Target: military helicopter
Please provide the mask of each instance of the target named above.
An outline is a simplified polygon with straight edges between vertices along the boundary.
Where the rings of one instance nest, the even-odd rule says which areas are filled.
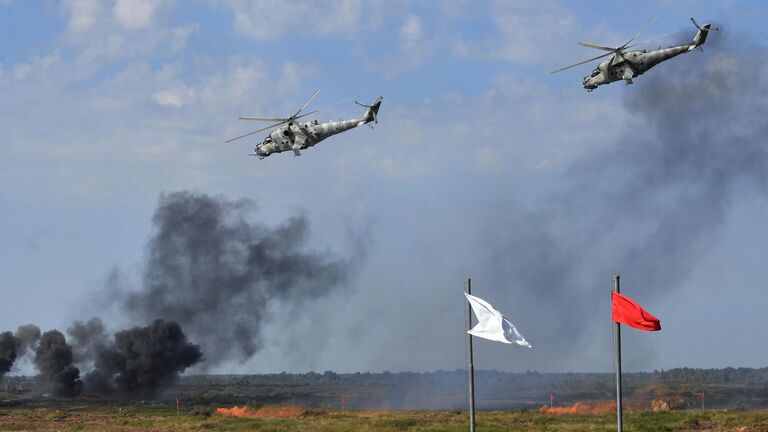
[[[608,53],[550,72],[555,73],[562,71],[612,55],[614,57],[600,63],[591,74],[583,78],[582,85],[589,93],[599,86],[623,79],[628,85],[633,83],[633,78],[641,75],[656,65],[662,62],[697,48],[703,51],[701,47],[705,42],[709,32],[717,29],[708,24],[700,26],[693,17],[691,21],[698,31],[690,43],[652,50],[643,50],[625,51],[628,49],[667,36],[673,33],[660,36],[632,45],[628,45],[654,22],[655,18],[632,38],[624,44],[615,48],[583,42],[579,42],[579,45],[604,51],[608,51]]]
[[[271,125],[225,141],[227,143],[276,127],[255,149],[255,153],[250,155],[263,159],[274,153],[280,153],[285,151],[292,150],[295,156],[301,156],[300,151],[313,146],[331,136],[371,122],[378,123],[377,115],[383,98],[379,97],[370,105],[365,105],[356,101],[355,103],[366,108],[361,118],[320,123],[316,120],[309,122],[302,122],[296,121],[302,118],[352,99],[346,99],[304,114],[300,114],[314,99],[320,92],[319,88],[298,111],[286,118],[245,116],[238,118],[244,120],[277,122]]]

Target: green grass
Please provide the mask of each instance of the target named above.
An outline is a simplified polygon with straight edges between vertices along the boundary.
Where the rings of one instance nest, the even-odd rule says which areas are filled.
[[[318,415],[284,419],[239,418],[205,415],[207,409],[188,409],[180,416],[176,416],[174,407],[142,406],[91,406],[59,407],[45,408],[0,408],[0,431],[93,431],[252,431],[275,432],[294,431],[317,432],[366,432],[433,431],[462,432],[468,429],[467,413],[457,411],[347,411],[343,415],[337,411],[323,411]],[[623,428],[628,432],[712,431],[768,431],[768,411],[683,411],[661,412],[637,411],[626,413]],[[477,415],[478,432],[511,431],[573,432],[578,431],[616,431],[615,417],[609,414],[593,415],[550,415],[529,411],[505,411],[501,412],[482,412]],[[190,412],[204,413],[191,416]]]

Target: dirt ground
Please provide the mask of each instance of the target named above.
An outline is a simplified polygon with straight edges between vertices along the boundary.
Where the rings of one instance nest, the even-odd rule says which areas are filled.
[[[190,406],[182,407],[178,416],[174,405],[100,405],[86,406],[15,407],[0,408],[0,431],[272,431],[330,431],[336,432],[401,431],[464,431],[468,430],[467,413],[462,411],[346,411],[342,414],[339,410],[311,409],[292,406],[252,407],[228,407]],[[639,431],[655,432],[664,431],[715,431],[768,432],[768,411],[674,411],[660,412],[638,411],[626,413],[624,424],[626,432]],[[615,431],[615,417],[610,413],[590,414],[552,414],[535,411],[478,412],[477,423],[479,432],[500,431]]]

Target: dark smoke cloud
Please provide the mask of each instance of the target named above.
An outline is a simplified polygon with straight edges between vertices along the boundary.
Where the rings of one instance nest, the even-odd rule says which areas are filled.
[[[234,200],[187,192],[177,192],[162,195],[153,219],[155,232],[147,247],[147,259],[142,289],[124,298],[124,311],[143,321],[159,318],[176,320],[204,350],[207,365],[231,358],[246,360],[260,350],[263,343],[262,331],[271,303],[276,302],[290,306],[323,296],[346,283],[355,261],[345,261],[330,254],[308,250],[306,244],[309,233],[309,222],[304,215],[293,216],[275,229],[246,219],[256,206],[249,200]]]
[[[2,332],[0,335],[0,378],[2,378],[5,373],[9,372],[19,354],[22,343],[20,339],[15,336],[10,332]]]
[[[0,333],[0,379],[8,372],[9,372],[16,361],[27,353],[27,351],[36,349],[37,344],[41,336],[40,329],[34,325],[30,324],[18,327],[15,335],[8,331]]]
[[[28,324],[17,327],[16,336],[21,342],[21,349],[20,355],[23,355],[26,351],[31,350],[35,350],[38,343],[41,337],[41,330],[36,326],[32,324]]]
[[[82,389],[82,383],[79,369],[73,365],[73,354],[72,347],[67,343],[64,335],[56,329],[43,333],[36,351],[34,362],[40,373],[40,377],[51,387],[51,392],[56,396],[72,397],[78,395]]]
[[[508,201],[500,203],[495,214],[502,214],[502,221],[494,220],[489,226],[508,226],[508,233],[487,235],[484,247],[491,252],[487,272],[493,275],[492,286],[513,287],[516,301],[526,305],[524,320],[537,323],[538,339],[553,341],[566,351],[583,342],[579,339],[595,320],[595,308],[605,305],[613,273],[621,272],[627,291],[645,300],[664,295],[684,281],[703,254],[707,252],[733,200],[754,194],[764,194],[768,185],[768,103],[768,52],[761,48],[742,49],[725,42],[721,48],[687,54],[656,66],[629,88],[618,82],[589,95],[599,97],[602,92],[621,85],[628,117],[622,133],[607,150],[587,155],[566,171],[567,189],[540,203],[540,208],[533,211],[515,208]]]
[[[155,232],[147,247],[147,261],[141,290],[119,296],[119,303],[133,318],[153,324],[121,331],[109,338],[102,320],[75,321],[67,330],[69,341],[57,329],[41,334],[39,328],[31,324],[19,327],[15,336],[9,332],[0,334],[0,375],[5,374],[25,351],[34,351],[34,362],[42,385],[56,396],[72,397],[82,393],[119,398],[152,398],[176,381],[181,372],[205,359],[214,362],[235,357],[246,360],[261,348],[261,328],[267,318],[269,304],[276,301],[291,307],[322,296],[345,284],[351,271],[365,254],[366,242],[357,237],[356,254],[350,261],[339,260],[328,253],[308,251],[306,245],[309,229],[308,220],[302,215],[290,218],[276,229],[249,222],[246,218],[255,206],[248,200],[232,200],[185,192],[162,195],[154,217]],[[193,341],[201,343],[204,349],[188,340],[181,326],[190,331]],[[84,386],[80,376],[80,369],[87,370]],[[114,272],[109,281],[117,282]]]
[[[82,393],[122,399],[137,398],[151,398],[175,382],[179,374],[202,359],[202,352],[198,346],[189,342],[178,323],[170,321],[156,320],[150,326],[133,328],[115,333],[112,339],[108,338],[101,318],[93,318],[85,322],[76,320],[67,331],[71,338],[69,343],[63,334],[57,330],[52,330],[40,335],[40,329],[33,325],[20,326],[15,336],[9,332],[0,333],[0,377],[9,370],[15,362],[30,350],[34,352],[33,361],[39,373],[37,379],[41,389],[60,397],[74,397]],[[80,378],[80,369],[76,364],[91,370],[86,376],[85,385]]]
[[[75,321],[67,330],[73,348],[74,360],[75,363],[83,363],[93,361],[97,347],[105,344],[107,337],[104,324],[100,318],[94,317],[86,322],[80,321]]]
[[[86,376],[87,392],[95,394],[124,398],[151,398],[157,395],[158,391],[174,383],[179,374],[202,359],[202,353],[198,346],[189,342],[178,323],[156,320],[148,327],[136,327],[116,333],[111,343],[95,347],[95,369]]]

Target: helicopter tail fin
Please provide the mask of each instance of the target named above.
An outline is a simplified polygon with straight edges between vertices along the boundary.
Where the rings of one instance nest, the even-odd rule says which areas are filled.
[[[692,23],[698,28],[698,32],[694,37],[692,41],[692,49],[700,46],[704,44],[710,31],[717,31],[719,28],[712,28],[712,25],[708,23],[701,26],[698,24],[694,18],[691,18]]]
[[[378,112],[383,99],[383,97],[379,97],[370,105],[366,105],[356,102],[359,105],[367,108],[359,124],[360,125],[366,124],[371,122],[378,123]]]

